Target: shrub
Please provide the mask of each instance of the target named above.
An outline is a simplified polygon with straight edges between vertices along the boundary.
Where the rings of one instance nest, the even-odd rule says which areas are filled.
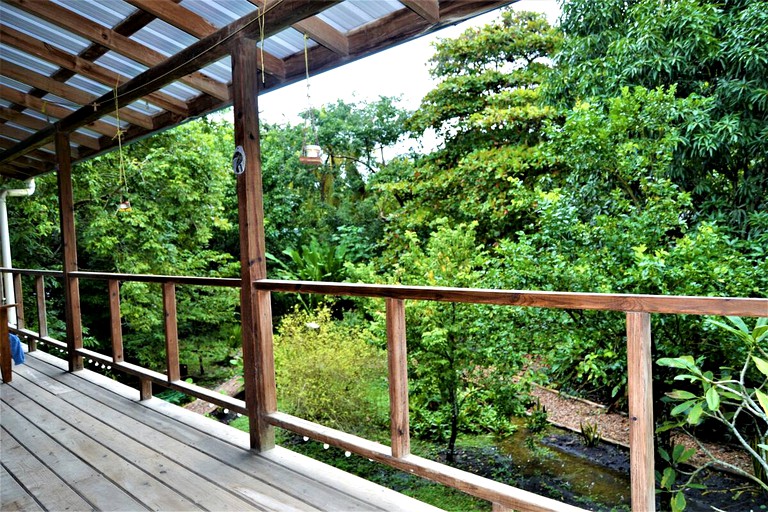
[[[313,312],[302,311],[297,308],[281,321],[275,341],[276,378],[281,409],[291,414],[335,428],[358,432],[365,426],[381,426],[386,419],[386,405],[381,403],[386,395],[386,359],[383,351],[374,347],[370,342],[370,334],[364,330],[333,321],[329,309],[323,308]]]

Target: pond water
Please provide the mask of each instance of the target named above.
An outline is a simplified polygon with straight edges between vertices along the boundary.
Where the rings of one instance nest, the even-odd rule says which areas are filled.
[[[499,450],[511,458],[522,476],[529,478],[541,478],[557,482],[567,487],[567,491],[590,499],[609,507],[615,507],[630,504],[630,482],[628,464],[628,453],[622,448],[602,443],[599,447],[591,448],[585,447],[576,434],[551,427],[547,429],[542,437],[535,439],[533,451],[525,441],[526,437],[530,435],[522,425],[514,435],[499,444]]]

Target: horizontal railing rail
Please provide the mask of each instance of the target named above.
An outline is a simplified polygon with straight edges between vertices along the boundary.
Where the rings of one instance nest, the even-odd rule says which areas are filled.
[[[241,414],[248,414],[244,401],[215,392],[181,379],[180,370],[175,291],[177,285],[189,286],[240,287],[240,278],[220,278],[135,274],[91,272],[78,271],[69,273],[71,279],[99,280],[107,282],[110,306],[112,356],[81,347],[74,350],[77,355],[109,366],[114,370],[138,377],[140,385],[140,399],[146,399],[152,396],[152,383],[178,391]],[[119,290],[121,282],[140,282],[161,284],[163,288],[164,327],[166,339],[167,367],[165,374],[125,361],[123,348]],[[44,278],[65,278],[62,271],[23,269],[0,267],[0,273],[11,273],[14,277],[14,285],[17,303],[17,326],[10,329],[22,337],[28,344],[28,350],[35,351],[38,341],[68,351],[68,344],[48,335]],[[21,276],[34,276],[38,315],[38,332],[26,328],[23,307],[23,290],[21,284]]]
[[[703,297],[695,296],[671,296],[569,292],[504,290],[438,287],[365,284],[274,280],[267,279],[254,282],[254,289],[266,291],[319,294],[339,296],[351,296],[386,299],[417,300],[563,309],[598,310],[676,314],[742,316],[768,316],[768,299]]]
[[[626,318],[630,431],[630,467],[632,510],[637,511],[654,510],[655,493],[652,398],[651,332],[650,313],[768,317],[768,299],[640,295],[477,289],[274,280],[264,279],[253,282],[254,289],[262,293],[281,292],[377,298],[386,300],[387,346],[389,369],[391,446],[387,446],[277,411],[267,414],[267,423],[343,449],[416,475],[436,481],[491,502],[496,510],[574,510],[564,504],[410,454],[405,301],[418,300],[474,304],[561,309],[614,311],[625,312]]]

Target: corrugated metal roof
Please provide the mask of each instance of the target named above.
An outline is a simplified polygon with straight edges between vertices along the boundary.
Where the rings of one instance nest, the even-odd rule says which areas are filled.
[[[116,25],[122,21],[137,9],[123,0],[52,0],[53,2],[66,8],[105,27],[110,28]]]
[[[307,31],[306,46],[311,53],[310,73],[320,72],[437,28],[515,0],[438,0],[440,16],[415,13],[397,0],[342,0],[334,5],[314,0],[293,0],[289,3],[268,2],[265,16],[257,21],[253,17],[258,10],[253,0],[178,0],[164,4],[147,4],[146,11],[125,0],[1,0],[0,5],[0,28],[7,36],[0,38],[0,62],[6,62],[7,74],[0,65],[1,106],[15,112],[6,114],[16,122],[0,119],[9,128],[60,122],[82,106],[46,91],[69,95],[55,80],[77,90],[71,97],[102,98],[78,111],[81,120],[89,107],[99,112],[101,124],[71,123],[67,128],[96,139],[77,148],[80,158],[106,151],[118,143],[108,134],[118,121],[108,112],[115,102],[108,97],[118,81],[129,83],[120,87],[121,107],[143,118],[127,116],[141,126],[133,126],[121,117],[120,128],[136,138],[230,104],[231,58],[219,50],[231,47],[225,40],[209,60],[192,58],[196,65],[187,69],[185,61],[174,64],[185,68],[183,73],[167,67],[150,83],[143,82],[148,63],[164,66],[161,62],[198,42],[198,36],[209,28],[188,25],[197,15],[218,29],[227,26],[247,15],[251,16],[243,34],[261,47],[260,29],[267,30],[262,47],[270,55],[263,90],[271,90],[304,77],[303,55]],[[36,159],[30,151],[50,142],[56,127],[49,126],[33,135],[33,142],[0,153],[0,174],[21,178],[41,172],[38,167],[50,168],[50,163],[42,160],[28,175],[7,162],[19,156]],[[29,127],[11,131],[18,135],[30,133]],[[313,18],[320,23],[296,24]],[[30,71],[27,84],[25,75],[19,69]],[[91,21],[77,23],[77,16]],[[57,50],[47,52],[43,44]],[[376,30],[366,31],[377,22]]]
[[[30,17],[30,15],[12,6],[2,3],[2,23],[33,38],[54,46],[58,48],[74,54],[80,53],[83,50],[91,43],[87,40],[42,19]]]
[[[396,0],[379,0],[375,1],[361,0],[346,0],[348,1],[335,5],[317,16],[343,34],[358,28],[403,8],[402,4]]]
[[[221,28],[246,15],[247,14],[256,10],[256,6],[247,0],[228,0],[215,3],[205,0],[183,0],[180,5],[199,15],[217,28]]]

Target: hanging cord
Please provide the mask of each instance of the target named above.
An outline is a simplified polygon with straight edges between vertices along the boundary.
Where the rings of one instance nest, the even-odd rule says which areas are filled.
[[[311,129],[314,144],[319,146],[318,136],[315,121],[314,110],[312,106],[310,90],[310,74],[308,58],[308,42],[309,36],[304,33],[304,49],[305,71],[307,90],[308,117],[305,121],[305,147],[306,145],[306,132]]]
[[[121,204],[123,201],[123,192],[127,193],[128,189],[127,179],[125,171],[125,167],[122,144],[123,132],[120,125],[119,108],[118,94],[117,91],[120,81],[119,75],[116,80],[115,90],[114,88],[115,106],[116,130],[115,136],[118,140],[118,153],[119,159],[118,166],[120,178],[122,181],[123,186],[121,188]]]
[[[256,18],[215,44],[196,55],[191,57],[186,61],[180,64],[174,68],[159,76],[143,84],[142,87],[149,85],[162,79],[188,63],[213,50],[222,45],[226,44],[237,36],[241,32],[245,30],[255,23],[259,23],[261,30],[261,38],[263,43],[265,33],[265,17],[267,13],[279,5],[281,2],[274,2],[271,6],[267,7],[268,0],[264,0],[264,7]],[[115,94],[115,101],[120,97],[128,94],[133,91],[124,91],[119,97],[116,89]],[[99,107],[107,102],[101,103],[93,102],[91,105],[95,108]],[[262,71],[263,73],[263,63],[264,57],[262,52]],[[262,51],[263,53],[263,44],[262,45]]]
[[[267,0],[264,0],[264,5],[262,9],[258,18],[259,19],[260,41],[261,74],[262,76],[262,85],[264,85],[266,81],[265,65],[264,52],[265,30],[266,4]]]

